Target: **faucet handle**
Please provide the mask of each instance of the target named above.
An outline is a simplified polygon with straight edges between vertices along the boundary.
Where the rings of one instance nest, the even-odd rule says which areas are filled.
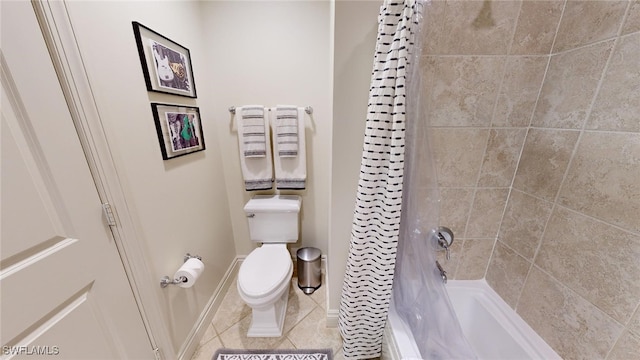
[[[450,261],[450,247],[454,240],[454,236],[452,230],[446,227],[441,226],[434,230],[433,231],[437,240],[439,246],[445,250],[446,254],[446,259]]]
[[[444,283],[446,284],[447,282],[447,277],[446,272],[442,267],[438,261],[436,261],[436,265],[439,271]]]

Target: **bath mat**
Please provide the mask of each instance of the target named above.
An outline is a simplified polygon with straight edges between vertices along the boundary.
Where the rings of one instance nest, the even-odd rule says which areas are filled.
[[[331,349],[317,349],[305,350],[301,349],[293,350],[245,350],[223,349],[218,349],[211,360],[332,360],[333,356]]]

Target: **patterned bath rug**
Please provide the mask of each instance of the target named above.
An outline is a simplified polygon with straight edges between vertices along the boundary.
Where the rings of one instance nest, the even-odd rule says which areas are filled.
[[[333,354],[331,349],[318,349],[304,350],[300,349],[296,350],[245,350],[223,349],[218,349],[211,360],[333,360]]]

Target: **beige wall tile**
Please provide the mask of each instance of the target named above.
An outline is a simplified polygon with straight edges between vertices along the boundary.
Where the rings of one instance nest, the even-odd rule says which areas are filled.
[[[448,261],[446,258],[446,251],[437,251],[437,260],[443,268],[447,273],[448,279],[455,279],[456,273],[462,254],[463,245],[464,241],[463,239],[454,238],[454,241],[450,248],[450,257]]]
[[[486,1],[453,1],[434,1],[423,40],[423,54],[448,56],[428,56],[428,69],[422,71],[430,78],[427,82],[428,116],[433,126],[444,127],[477,127],[481,129],[436,129],[433,144],[441,188],[442,206],[439,223],[453,228],[457,238],[452,250],[452,260],[446,263],[443,252],[437,255],[452,279],[479,279],[486,275],[487,281],[511,306],[515,306],[522,291],[517,307],[525,319],[565,358],[605,358],[610,351],[610,358],[639,357],[628,350],[638,346],[636,341],[640,336],[640,314],[632,315],[640,299],[637,280],[633,285],[631,276],[640,272],[628,259],[639,258],[638,240],[619,240],[629,234],[561,207],[566,206],[636,232],[640,230],[640,178],[636,134],[607,134],[588,131],[583,134],[578,149],[575,144],[586,121],[587,129],[640,132],[639,73],[636,59],[640,58],[640,1],[631,1],[626,21],[622,24],[628,1],[569,1],[557,37],[553,56],[548,57],[565,1],[516,1],[502,9],[507,2],[489,1],[491,16],[497,25],[490,28],[474,27],[473,22],[483,11]],[[512,176],[513,188],[501,222],[502,205],[490,188],[508,187]],[[586,231],[567,229],[570,216],[587,219]],[[618,243],[607,245],[607,232],[601,234],[592,222],[613,230]],[[543,242],[541,238],[558,192],[559,204]],[[539,245],[544,249],[529,279],[527,275]],[[492,232],[493,224],[499,224],[498,242],[493,250]],[[620,28],[627,36],[618,40],[615,50],[613,39]],[[519,137],[530,124],[534,127],[522,141]],[[518,168],[518,140],[524,142]],[[605,278],[622,280],[601,285]],[[477,190],[474,205],[469,197]],[[495,57],[463,56],[490,54]],[[603,75],[610,54],[612,60]],[[575,157],[567,170],[574,149]],[[488,126],[500,128],[486,132]]]
[[[446,35],[444,32],[444,17],[446,4],[446,0],[433,0],[426,3],[424,10],[424,18],[421,38],[422,36],[422,55],[432,55],[437,53],[437,49],[442,47],[441,43]]]
[[[450,228],[453,232],[455,237],[463,238],[466,230],[466,226],[473,199],[473,188],[440,188],[440,195],[441,199],[440,204],[439,224]]]
[[[607,356],[607,360],[623,360],[640,359],[640,337],[634,335],[626,331],[618,340],[611,353]]]
[[[410,177],[405,178],[405,186],[406,191],[411,191],[411,196],[406,198],[407,210],[411,212],[412,223],[409,225],[421,230],[426,227],[425,231],[429,231],[437,224],[438,218],[438,203],[440,199],[437,183],[437,175],[435,169],[435,160],[432,153],[430,143],[433,137],[430,133],[430,129],[418,129],[407,129],[408,135],[406,139],[405,167],[413,169]],[[419,219],[429,219],[429,221],[423,221]],[[413,132],[413,136],[409,135]],[[410,179],[410,183],[406,182]]]
[[[632,1],[623,29],[622,34],[628,34],[633,32],[640,31],[640,1],[636,0]]]
[[[475,186],[480,168],[489,133],[489,130],[483,129],[469,129],[435,128],[433,131],[433,151],[435,159],[438,176],[438,181],[440,186],[451,187]]]
[[[477,189],[472,206],[466,231],[465,238],[496,238],[504,210],[509,192],[509,188],[498,188],[496,189]]]
[[[444,38],[436,52],[440,54],[488,55],[507,55],[520,6],[520,1],[447,1],[444,19]]]
[[[495,247],[487,272],[486,279],[490,286],[513,308],[515,308],[519,297],[524,285],[526,277],[530,269],[531,263],[498,241]]]
[[[530,129],[526,140],[516,174],[513,187],[549,201],[554,201],[572,153],[574,147],[579,135],[578,131]]]
[[[640,336],[640,307],[638,307],[634,315],[628,325],[628,329],[634,333],[635,335]]]
[[[552,56],[539,99],[532,120],[532,126],[559,128],[580,129],[583,125],[597,87],[614,42],[612,39],[611,41],[606,42]]]
[[[475,280],[484,278],[489,260],[494,244],[494,239],[465,239],[463,245],[462,253],[459,259],[459,262],[457,270],[455,274],[455,279],[464,280]]]
[[[594,107],[588,121],[587,128],[594,129],[631,131],[640,132],[640,126],[640,49],[640,32],[620,38],[616,46],[595,102]]]
[[[586,119],[604,68],[613,46],[612,40],[572,51],[567,50],[616,35],[609,32],[622,0],[609,4],[570,4],[555,48],[566,52],[552,56],[546,82],[542,84],[552,42],[564,1],[524,1],[520,9],[517,25],[513,16],[491,29],[473,28],[472,21],[480,14],[484,1],[436,1],[427,7],[427,22],[423,35],[423,54],[456,56],[426,56],[422,58],[422,71],[425,78],[423,93],[432,125],[446,128],[434,128],[432,141],[441,190],[440,224],[451,227],[456,235],[450,262],[444,259],[444,252],[437,254],[450,279],[478,279],[486,276],[488,282],[513,307],[524,287],[518,309],[529,313],[527,321],[543,328],[554,340],[549,342],[566,358],[605,358],[622,332],[622,326],[596,307],[612,311],[581,292],[576,293],[539,270],[524,283],[533,258],[563,178],[567,171],[567,184],[562,186],[560,201],[577,198],[583,212],[596,211],[601,204],[592,205],[591,200],[571,183],[571,171],[578,171],[580,148],[569,172],[567,167],[579,135],[577,131],[532,129],[525,142],[524,129],[496,129],[489,131],[486,127],[527,127],[531,121],[534,127],[569,129],[581,129],[586,120],[588,129],[639,131],[640,123],[632,118],[638,97],[633,61],[637,57],[637,34],[622,39],[615,51],[590,118]],[[493,239],[487,239],[500,221],[502,210],[498,194],[487,187],[507,187],[514,176],[514,186],[499,232],[499,241],[493,250]],[[505,54],[510,42],[501,39],[511,24],[514,35],[510,54],[539,56],[483,57],[461,55]],[[610,168],[595,166],[595,177],[600,176],[597,168],[616,174],[633,171],[634,165],[625,166],[617,163]],[[499,9],[504,2],[489,2],[494,20],[519,7]],[[614,183],[629,187],[634,185],[603,177],[601,189],[605,191]],[[627,34],[633,31],[635,2],[624,25]],[[610,356],[623,353],[627,343],[623,334]],[[588,270],[561,280],[570,287]],[[579,257],[564,255],[557,262],[569,264]],[[607,147],[593,142],[590,147],[594,152]],[[524,143],[522,158],[516,170],[519,148]],[[623,296],[613,290],[613,295],[599,294],[600,298]],[[486,188],[478,189],[473,209],[472,196],[478,185]],[[575,183],[592,184],[588,179],[579,180],[576,174]],[[630,288],[625,284],[618,290],[624,293]],[[630,198],[640,191],[629,190]],[[547,304],[546,294],[550,294],[551,305]],[[576,16],[577,8],[586,13]],[[479,127],[457,129],[450,127]],[[637,327],[640,333],[640,314]],[[589,138],[590,131],[581,138]],[[541,96],[536,107],[538,92]]]
[[[496,98],[505,62],[505,57],[445,57],[437,58],[436,63],[437,69],[432,90],[429,116],[432,126],[490,126]]]
[[[516,311],[563,359],[600,359],[604,358],[624,328],[593,305],[553,279],[538,269],[534,267],[528,277]]]
[[[578,1],[571,0],[567,1],[554,46],[554,53],[572,49],[584,45],[614,37],[617,33],[627,7],[629,1]]]
[[[542,84],[548,60],[548,56],[519,56],[509,58],[503,81],[497,101],[495,113],[492,122],[492,126],[521,127],[525,127],[529,126],[534,109]]]
[[[624,324],[631,318],[640,298],[640,284],[638,277],[640,270],[640,236],[630,234],[606,224],[592,219],[561,207],[556,207],[547,227],[535,264],[552,275],[564,284],[595,305],[610,316]]]
[[[499,240],[506,244],[516,251],[526,259],[532,261],[541,239],[548,219],[551,213],[552,203],[534,197],[514,189],[511,192],[499,233]]]
[[[532,54],[550,54],[553,42],[564,5],[564,1],[523,1],[519,15],[517,25],[511,50],[511,54],[527,55]]]
[[[584,213],[607,221],[633,231],[640,232],[640,133],[609,133],[587,132],[583,135],[560,193],[559,202],[566,206]]]
[[[480,175],[478,182],[478,186],[487,187],[507,187],[511,186],[520,154],[523,146],[527,130],[524,128],[516,129],[490,129],[488,144],[485,153]]]
[[[438,64],[437,57],[433,56],[423,56],[420,60],[421,90],[420,88],[421,93],[419,95],[422,102],[423,109],[428,113],[431,108],[431,104],[433,100],[433,95],[434,83],[436,82],[438,71],[437,66]],[[427,120],[431,122],[431,119]]]

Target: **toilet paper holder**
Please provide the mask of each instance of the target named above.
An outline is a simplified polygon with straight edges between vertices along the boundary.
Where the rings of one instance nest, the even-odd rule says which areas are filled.
[[[165,288],[169,285],[174,285],[182,283],[187,281],[186,277],[182,276],[178,277],[179,278],[172,279],[168,276],[163,276],[160,281],[160,284],[161,288]],[[203,258],[197,255],[192,255],[188,253],[183,257],[183,262],[187,262],[190,258],[195,258],[201,261],[202,259]]]

